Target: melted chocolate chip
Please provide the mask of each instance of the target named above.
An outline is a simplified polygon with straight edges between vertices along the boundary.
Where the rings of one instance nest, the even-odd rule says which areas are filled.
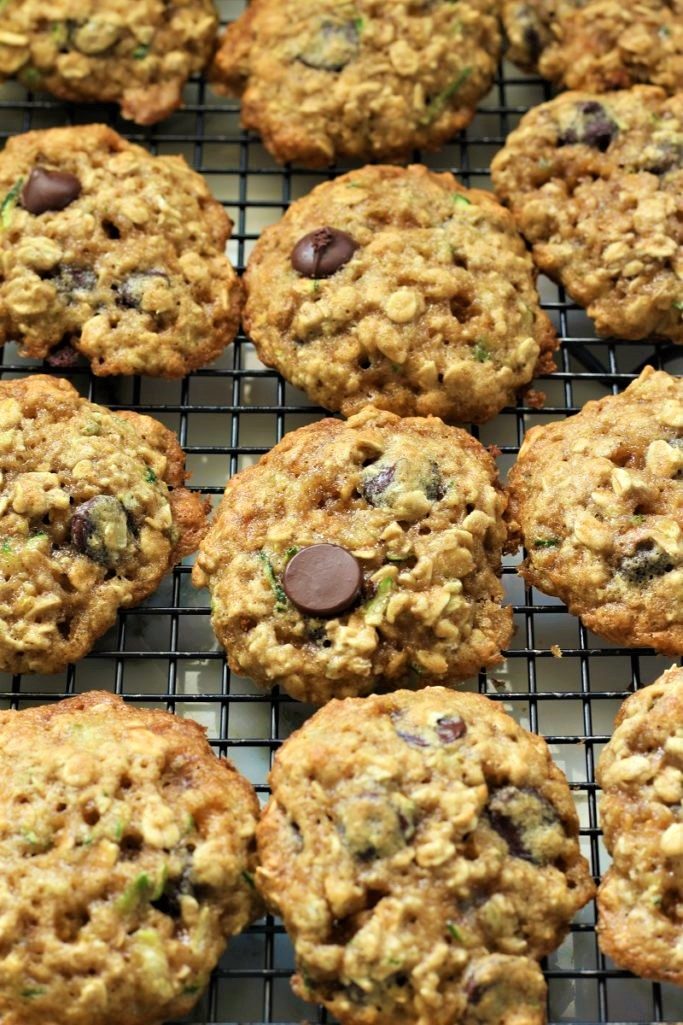
[[[299,55],[298,60],[308,67],[320,70],[335,72],[340,71],[356,57],[359,49],[359,34],[357,26],[353,21],[341,22],[328,21],[322,22],[318,30]]]
[[[525,787],[519,788],[511,785],[492,790],[486,812],[491,828],[500,835],[507,845],[511,855],[536,864],[545,864],[549,860],[547,854],[550,848],[538,843],[549,826],[557,826],[561,837],[564,837],[564,829],[552,804],[533,788]]]
[[[467,727],[464,721],[458,717],[453,717],[445,716],[437,720],[436,731],[439,738],[443,743],[448,744],[452,743],[464,736],[467,731]]]
[[[526,25],[523,32],[523,42],[531,60],[535,64],[540,56],[542,51],[542,41],[537,28],[532,25]]]
[[[646,583],[654,578],[662,576],[674,570],[674,563],[666,552],[652,540],[645,540],[638,544],[631,555],[624,557],[621,561],[619,570],[631,583],[642,584]]]
[[[292,251],[291,262],[294,269],[304,276],[315,279],[330,277],[349,261],[359,246],[353,238],[343,231],[329,227],[322,227],[302,237]]]
[[[47,355],[44,362],[49,366],[54,368],[65,369],[72,368],[79,364],[79,354],[68,341],[59,346]]]
[[[354,556],[341,546],[324,543],[303,548],[288,562],[282,581],[285,592],[294,605],[305,613],[318,616],[328,616],[335,615],[349,608],[359,595],[362,583],[362,574],[360,566]]]
[[[36,167],[31,172],[23,187],[21,194],[21,204],[30,214],[39,215],[47,211],[59,211],[67,207],[81,194],[82,188],[80,181],[77,177],[67,172],[51,171],[41,167]]]
[[[398,737],[399,737],[410,746],[421,748],[426,748],[430,746],[429,741],[419,735],[403,731],[397,729],[396,732]]]
[[[128,523],[125,510],[120,502],[112,496],[101,495],[93,498],[77,507],[72,517],[70,529],[71,542],[77,550],[95,561],[111,566],[116,562],[126,546],[128,538]]]
[[[430,475],[423,484],[425,495],[429,501],[435,502],[442,500],[446,493],[446,489],[438,464],[434,461],[430,461]]]
[[[69,303],[86,299],[97,285],[97,275],[90,269],[66,264],[60,266],[55,270],[43,276],[48,279],[52,280],[60,296]]]
[[[371,504],[375,506],[381,504],[382,497],[394,479],[396,471],[396,464],[390,464],[383,467],[374,476],[364,479],[360,489],[362,496]]]
[[[601,104],[595,101],[587,101],[577,105],[577,125],[569,128],[558,137],[558,145],[562,146],[583,143],[602,152],[606,151],[618,131],[618,126]]]
[[[169,278],[164,272],[157,270],[150,270],[131,274],[124,280],[118,288],[117,305],[131,309],[139,309],[141,304],[144,292],[151,279],[158,278],[164,279],[168,284]]]

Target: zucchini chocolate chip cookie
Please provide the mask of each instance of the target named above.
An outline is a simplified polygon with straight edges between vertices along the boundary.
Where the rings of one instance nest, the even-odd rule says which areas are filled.
[[[265,145],[279,161],[295,161],[310,166],[323,166],[340,158],[371,159],[403,159],[415,148],[437,148],[473,119],[477,102],[490,88],[501,48],[496,0],[392,0],[252,0],[245,12],[227,30],[212,67],[211,80],[216,90],[241,99],[242,124],[261,133]]]
[[[243,929],[259,911],[252,880],[258,802],[253,790],[228,761],[215,758],[199,725],[163,712],[128,706],[112,694],[94,692],[47,706],[0,712],[0,769],[3,781],[0,822],[0,1017],[5,1025],[154,1025],[188,1012],[199,996],[229,937]]]
[[[0,81],[15,76],[30,89],[44,89],[63,99],[79,101],[112,101],[120,104],[122,116],[143,124],[151,124],[164,118],[180,105],[183,87],[191,74],[201,70],[211,55],[218,22],[213,0],[135,0],[134,5],[125,0],[1,0],[0,49]]]
[[[331,702],[310,719],[277,753],[270,779],[272,794],[257,831],[259,862],[256,881],[269,906],[281,916],[295,947],[298,970],[292,986],[301,998],[322,1002],[343,1025],[539,1025],[545,1022],[546,988],[538,961],[560,944],[575,913],[593,896],[594,885],[578,844],[579,822],[566,779],[552,761],[545,741],[525,731],[488,698],[439,688]]]
[[[506,645],[512,633],[512,612],[501,607],[500,558],[507,531],[502,519],[506,504],[491,455],[470,435],[435,418],[405,419],[369,408],[345,422],[329,418],[292,432],[256,465],[229,481],[222,502],[193,569],[193,583],[211,589],[213,628],[227,650],[231,668],[268,687],[278,683],[296,699],[322,703],[335,696],[358,695],[403,684],[418,687],[434,681],[459,681],[501,661],[500,648]]]
[[[638,86],[631,90],[599,96],[578,92],[564,94],[526,114],[492,163],[493,184],[500,198],[510,206],[520,229],[532,245],[534,259],[540,269],[565,286],[573,298],[588,310],[599,334],[637,340],[652,335],[683,343],[683,92],[669,99],[658,87]]]
[[[539,72],[559,85],[573,89],[585,89],[597,92],[626,88],[640,83],[657,85],[672,93],[683,90],[683,0],[638,0],[629,4],[612,0],[503,0],[503,21],[510,45],[508,56],[526,70]]]
[[[0,344],[16,340],[25,356],[45,357],[57,367],[72,364],[80,352],[98,375],[142,373],[177,378],[217,357],[233,339],[239,323],[241,285],[224,252],[232,225],[222,206],[212,197],[203,178],[190,169],[181,157],[156,157],[101,124],[33,132],[10,139],[0,157]]]
[[[369,166],[317,187],[311,194],[295,202],[281,221],[265,230],[252,253],[245,279],[248,296],[243,321],[263,360],[327,408],[350,415],[369,403],[402,415],[437,415],[449,420],[481,422],[493,416],[530,382],[536,372],[555,368],[550,353],[557,343],[554,328],[539,306],[533,264],[508,212],[487,192],[465,189],[448,173],[436,174],[419,165],[404,168]]]
[[[510,515],[519,527],[528,554],[520,572],[530,584],[549,594],[561,597],[592,631],[623,645],[649,645],[669,654],[683,655],[683,380],[648,368],[620,395],[589,402],[577,416],[529,430],[509,479]]]
[[[26,379],[0,382],[0,669],[12,672],[56,672],[88,653],[95,640],[114,623],[118,607],[133,605],[152,593],[165,573],[184,556],[194,551],[205,530],[205,504],[200,496],[185,489],[184,456],[175,436],[159,422],[133,412],[113,413],[80,397],[67,381],[38,375]]]
[[[613,736],[601,755],[596,776],[604,791],[600,810],[606,845],[613,859],[598,891],[598,933],[601,949],[620,966],[645,977],[683,986],[683,669],[674,666],[657,681],[627,698],[617,717]]]

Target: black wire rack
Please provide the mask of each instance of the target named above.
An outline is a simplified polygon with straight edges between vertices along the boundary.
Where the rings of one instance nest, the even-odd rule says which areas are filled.
[[[231,675],[210,628],[207,593],[192,589],[187,559],[142,607],[120,611],[117,622],[85,660],[59,676],[0,676],[0,705],[17,709],[97,688],[113,690],[132,703],[164,708],[202,722],[217,753],[229,756],[266,799],[268,766],[277,747],[313,710],[276,692],[265,696],[250,681]],[[609,862],[600,837],[594,769],[620,703],[629,692],[654,680],[670,662],[648,650],[609,645],[589,632],[561,604],[522,584],[514,559],[505,560],[504,581],[517,629],[504,665],[492,675],[481,674],[470,686],[502,704],[522,725],[545,736],[557,761],[568,775],[581,819],[581,843],[597,881]],[[177,383],[138,378],[95,378],[79,367],[65,372],[85,396],[114,408],[133,409],[154,415],[178,433],[193,475],[190,485],[217,500],[227,478],[259,458],[288,431],[319,418],[325,412],[260,364],[248,340],[241,335],[217,362]],[[241,271],[261,230],[314,185],[345,170],[308,171],[276,165],[255,136],[240,130],[238,105],[215,97],[201,79],[188,84],[184,109],[150,130],[121,121],[112,107],[64,105],[45,95],[32,95],[13,82],[0,88],[0,139],[34,128],[103,120],[156,153],[180,153],[205,177],[236,223],[229,254]],[[493,422],[471,430],[485,444],[498,446],[501,474],[506,475],[527,428],[577,412],[587,400],[623,390],[647,362],[679,375],[683,369],[683,351],[672,346],[597,340],[589,320],[556,286],[541,278],[541,297],[563,340],[556,373],[536,383],[546,396],[545,406],[519,404],[504,410]],[[550,1023],[683,1022],[683,993],[675,987],[640,981],[602,957],[596,942],[594,906],[581,911],[562,947],[543,963],[549,984]],[[233,941],[188,1022],[220,1025],[320,1023],[330,1021],[323,1011],[301,1002],[289,991],[293,952],[280,923],[268,917]],[[527,108],[550,97],[548,85],[504,65],[471,126],[438,153],[423,158],[432,169],[453,171],[468,186],[490,188],[490,160]],[[20,376],[38,368],[11,344],[3,348],[1,375]],[[244,0],[219,0],[223,23],[235,17],[244,8]]]

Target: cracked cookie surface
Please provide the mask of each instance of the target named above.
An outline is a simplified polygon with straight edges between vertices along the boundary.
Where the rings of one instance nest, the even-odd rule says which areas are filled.
[[[123,117],[148,125],[163,119],[181,104],[182,89],[190,75],[201,70],[211,56],[218,23],[213,0],[139,0],[132,4],[123,0],[3,0],[0,28],[0,79],[16,77],[31,90],[44,89],[63,99],[78,101],[111,101],[120,104]]]
[[[406,419],[369,408],[345,422],[327,419],[292,432],[255,466],[231,479],[193,570],[193,583],[211,589],[213,629],[227,650],[231,668],[267,687],[278,683],[295,698],[321,703],[332,697],[362,694],[384,687],[463,679],[501,660],[500,651],[512,633],[512,610],[501,608],[500,558],[507,531],[502,519],[506,504],[491,455],[471,436],[434,418]],[[304,584],[316,604],[315,587],[324,587],[331,576],[323,561],[298,571],[294,564],[302,552],[321,544],[345,550],[332,552],[344,568],[355,561],[361,572],[343,596],[342,612],[304,613],[295,603]],[[336,587],[342,582],[342,572],[331,575]]]
[[[683,670],[675,665],[654,683],[629,696],[618,713],[612,738],[601,754],[596,777],[604,792],[599,808],[606,846],[613,859],[598,891],[598,935],[601,948],[618,965],[644,977],[683,985]]]
[[[671,98],[655,87],[639,86],[631,90],[598,96],[588,93],[567,93],[528,112],[491,163],[496,194],[511,208],[520,229],[530,243],[538,267],[565,286],[573,298],[588,310],[599,334],[634,339],[655,336],[683,343],[683,92]]]
[[[406,169],[371,165],[319,186],[310,194],[294,203],[281,221],[265,230],[252,252],[245,277],[247,299],[243,321],[263,360],[327,408],[351,415],[369,403],[402,415],[437,415],[449,420],[481,422],[492,417],[541,371],[554,369],[551,353],[556,344],[555,330],[539,305],[533,265],[510,216],[488,192],[464,189],[450,174],[436,174],[417,164]],[[327,258],[321,266],[302,258],[301,243],[316,232],[319,257]],[[323,231],[333,240],[324,248]],[[349,236],[341,251],[339,235]]]
[[[298,969],[292,983],[298,996],[323,1003],[344,1025],[542,1025],[545,1021],[546,987],[537,961],[560,944],[574,915],[594,894],[593,881],[578,846],[578,819],[566,779],[553,763],[544,740],[525,731],[488,698],[439,688],[330,702],[279,748],[270,778],[272,796],[259,824],[257,884],[270,907],[281,915],[295,948]]]
[[[154,1025],[190,1011],[228,940],[256,917],[259,905],[251,882],[258,803],[251,785],[226,761],[215,758],[199,725],[166,712],[128,706],[116,695],[94,692],[49,705],[0,713],[0,768],[3,778],[0,832],[0,923],[0,1014],[5,1025],[86,1025]]]
[[[591,630],[616,642],[633,646],[647,645],[671,654],[683,654],[683,380],[648,367],[622,394],[587,403],[577,416],[529,430],[509,479],[510,517],[520,530],[528,554],[520,572],[529,583],[548,594],[559,596]]]
[[[547,78],[569,89],[583,89],[598,92],[628,88],[637,84],[656,84],[672,94],[683,89],[683,0],[636,0],[630,3],[621,3],[616,0],[506,0],[503,4],[503,21],[509,44],[508,57],[526,70],[539,72]]]
[[[436,148],[471,121],[478,101],[490,88],[500,51],[500,33],[494,0],[462,0],[457,4],[443,0],[341,0],[252,0],[244,14],[226,31],[212,67],[211,78],[216,90],[242,99],[241,114],[244,126],[259,131],[267,148],[281,161],[296,161],[308,166],[323,166],[339,158],[370,159],[405,159],[416,148]]]
[[[233,225],[220,204],[211,195],[205,181],[179,157],[156,157],[101,124],[32,132],[11,138],[0,155],[0,342],[17,341],[24,355],[53,359],[65,366],[78,352],[88,359],[95,375],[143,373],[177,378],[217,357],[233,339],[239,324],[241,285],[223,250]]]
[[[96,639],[114,623],[118,607],[133,605],[154,591],[165,573],[183,557],[195,550],[205,530],[205,504],[200,496],[185,489],[184,456],[175,436],[155,419],[132,412],[113,413],[80,397],[68,381],[39,375],[0,383],[0,669],[10,672],[56,672],[87,654]]]

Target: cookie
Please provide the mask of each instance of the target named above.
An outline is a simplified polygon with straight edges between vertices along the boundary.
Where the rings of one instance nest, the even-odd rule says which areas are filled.
[[[493,183],[500,198],[509,205],[521,230],[532,246],[537,267],[565,286],[572,297],[589,311],[599,334],[631,339],[655,336],[683,343],[683,143],[683,92],[671,98],[655,87],[643,86],[603,96],[577,92],[564,94],[526,114],[492,162]]]
[[[472,121],[478,100],[489,90],[502,47],[495,0],[462,0],[456,5],[446,0],[341,0],[252,0],[245,12],[226,30],[210,73],[215,91],[241,98],[242,125],[259,132],[267,149],[281,162],[295,161],[310,167],[323,166],[339,159],[407,159],[416,147],[435,149]]]
[[[601,948],[618,965],[643,977],[683,985],[683,812],[683,669],[674,666],[653,684],[628,697],[617,715],[614,733],[599,759],[597,778],[604,791],[600,811],[606,846],[613,859],[598,891],[598,935]]]
[[[159,121],[180,106],[183,87],[190,75],[201,70],[212,54],[218,22],[213,0],[136,0],[133,10],[126,0],[3,0],[0,33],[0,80],[16,76],[29,90],[44,89],[63,99],[80,102],[109,101],[120,104],[122,116],[145,126]]]
[[[0,343],[17,340],[24,355],[51,358],[57,366],[70,365],[79,353],[89,359],[94,374],[146,374],[177,378],[217,357],[233,339],[239,325],[241,284],[223,251],[233,225],[219,203],[213,199],[204,180],[179,157],[155,157],[101,124],[36,131],[10,139],[0,157]]]
[[[50,705],[0,712],[0,765],[3,779],[0,834],[0,917],[3,942],[0,951],[0,1015],[5,1025],[154,1025],[190,1011],[230,936],[240,932],[259,912],[252,881],[258,803],[252,787],[227,761],[215,758],[199,725],[166,713],[128,705],[112,694],[92,692]]]
[[[295,202],[280,222],[266,229],[252,252],[245,278],[247,294],[244,323],[262,359],[327,408],[351,415],[370,403],[402,415],[437,415],[449,420],[481,422],[493,416],[541,371],[555,368],[550,353],[557,343],[554,328],[539,306],[532,263],[509,215],[488,192],[464,189],[449,173],[436,174],[417,164],[406,169],[372,165],[316,187],[311,194]]]
[[[80,397],[67,381],[39,375],[23,379],[0,381],[0,665],[1,671],[54,673],[86,655],[96,639],[115,622],[118,607],[134,605],[153,592],[166,572],[178,561],[195,550],[205,530],[205,504],[200,496],[185,489],[184,455],[174,434],[154,419],[132,412],[113,413]]]
[[[278,683],[294,698],[320,703],[335,697],[364,694],[380,688],[461,680],[501,661],[500,648],[508,643],[512,630],[512,610],[501,608],[500,557],[507,530],[502,518],[506,503],[491,456],[469,435],[434,418],[403,419],[370,407],[346,422],[328,418],[290,433],[256,465],[232,478],[193,568],[193,583],[211,589],[213,629],[228,653],[231,668],[267,687]]]
[[[528,583],[546,593],[560,597],[589,629],[621,645],[650,646],[668,654],[683,655],[683,380],[647,367],[623,394],[589,402],[577,416],[529,430],[509,478],[510,516],[520,531],[528,554],[520,571]]]
[[[628,88],[637,84],[656,84],[671,93],[683,90],[683,0],[640,0],[636,3],[620,3],[615,0],[505,0],[502,11],[504,25],[509,42],[508,57],[526,70],[537,71],[560,86],[597,92]]]
[[[423,691],[330,702],[279,748],[270,777],[272,795],[257,830],[259,865],[256,882],[271,909],[281,915],[295,948],[297,967],[292,986],[300,998],[322,1002],[343,1025],[542,1025],[545,1021],[546,987],[537,961],[560,944],[575,913],[593,896],[594,885],[578,844],[579,822],[565,776],[554,764],[544,741],[521,728],[493,702],[479,694],[457,693],[438,687]]]

